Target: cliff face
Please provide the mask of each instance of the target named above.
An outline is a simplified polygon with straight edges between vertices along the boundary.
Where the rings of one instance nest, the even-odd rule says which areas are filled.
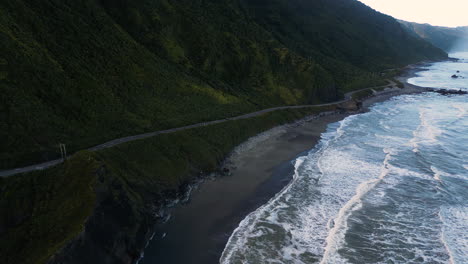
[[[447,52],[451,52],[468,51],[468,27],[460,27],[452,28],[446,27],[432,26],[428,24],[421,24],[403,21],[399,21],[409,33],[419,37],[431,43],[435,46],[440,48]]]
[[[142,195],[148,202],[144,205],[131,199],[131,195],[125,192],[123,183],[108,171],[107,166],[102,166],[97,173],[98,182],[95,186],[97,195],[97,199],[94,210],[86,222],[82,232],[52,256],[48,263],[51,264],[60,264],[64,263],[77,264],[87,263],[106,264],[128,264],[135,263],[141,256],[142,250],[151,236],[152,227],[157,219],[153,210],[157,207],[158,200],[152,195]],[[171,197],[168,193],[166,197]]]
[[[111,1],[105,0],[69,1],[47,0],[40,3],[30,0],[5,0],[0,3],[0,84],[2,88],[0,99],[2,109],[0,137],[5,138],[0,144],[0,168],[11,168],[59,156],[58,143],[66,143],[69,153],[121,136],[190,124],[206,120],[211,120],[271,106],[323,102],[334,100],[345,91],[379,83],[378,71],[426,59],[440,59],[446,57],[445,53],[425,42],[406,33],[393,18],[380,14],[354,0],[273,1],[257,0],[179,1],[127,0]]]

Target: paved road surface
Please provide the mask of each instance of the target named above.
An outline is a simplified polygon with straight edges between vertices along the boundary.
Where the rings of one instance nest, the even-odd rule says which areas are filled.
[[[364,90],[376,88],[377,87],[366,88],[347,93],[345,95],[345,99],[331,103],[311,105],[286,106],[270,108],[246,114],[234,117],[195,124],[181,127],[147,133],[131,136],[115,139],[99,145],[89,148],[90,151],[96,151],[112,147],[124,143],[136,140],[152,137],[161,134],[166,134],[189,129],[217,124],[233,120],[247,119],[278,110],[293,109],[328,106],[339,104],[350,100],[353,94]],[[60,159],[54,160],[25,167],[0,171],[0,177],[7,177],[13,175],[38,170],[42,170],[59,164],[64,160]],[[394,83],[391,84],[393,87]]]

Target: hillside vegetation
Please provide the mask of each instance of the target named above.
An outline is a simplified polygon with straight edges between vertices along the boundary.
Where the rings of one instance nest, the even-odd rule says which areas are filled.
[[[140,258],[141,251],[149,238],[158,208],[166,199],[172,199],[185,186],[208,172],[216,171],[217,166],[234,147],[258,133],[278,125],[290,122],[308,115],[324,111],[333,111],[335,107],[318,107],[305,109],[277,111],[249,119],[232,121],[207,127],[198,128],[127,143],[95,153],[87,151],[80,152],[64,163],[50,169],[7,178],[0,178],[0,254],[4,264],[83,263],[133,263]]]
[[[0,121],[0,168],[10,168],[53,158],[58,155],[58,143],[65,143],[71,153],[118,137],[224,118],[274,106],[328,102],[340,98],[346,91],[384,84],[380,72],[423,60],[445,59],[447,54],[406,30],[394,19],[377,12],[354,0],[84,0],[2,0],[0,4]],[[152,233],[152,228],[163,204],[183,191],[185,186],[202,176],[214,171],[234,147],[259,132],[319,112],[337,110],[335,106],[276,111],[251,118],[191,129],[130,142],[97,152],[81,151],[62,164],[49,169],[0,179],[0,254],[4,263],[135,263]]]
[[[421,24],[410,22],[403,21],[399,21],[404,27],[409,32],[431,43],[435,46],[441,48],[447,52],[451,52],[468,51],[468,26],[464,27],[458,27],[454,28],[434,26],[427,24]]]
[[[447,57],[444,52],[424,41],[407,33],[395,19],[376,12],[357,1],[351,0],[189,0],[86,0],[82,1],[56,0],[2,0],[0,4],[0,120],[0,168],[10,168],[58,157],[58,143],[65,143],[70,153],[117,137],[184,125],[236,115],[272,106],[327,102],[337,99],[346,91],[381,83],[378,71],[428,59],[441,59]]]

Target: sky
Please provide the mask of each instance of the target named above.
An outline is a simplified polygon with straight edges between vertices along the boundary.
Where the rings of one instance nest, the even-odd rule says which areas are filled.
[[[358,0],[369,6],[376,10],[394,17],[400,19],[412,22],[423,23],[428,23],[435,26],[444,26],[449,27],[464,26],[468,26],[468,0]]]

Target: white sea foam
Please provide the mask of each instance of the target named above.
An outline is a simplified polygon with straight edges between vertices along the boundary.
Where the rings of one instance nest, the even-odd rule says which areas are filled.
[[[441,235],[441,239],[443,242],[450,257],[450,263],[457,263],[464,264],[468,258],[468,207],[442,207],[439,213],[439,216],[443,224]]]
[[[443,97],[433,94],[405,96],[374,106],[369,113],[353,116],[330,126],[328,132],[323,134],[318,148],[296,161],[294,178],[290,184],[266,204],[247,216],[231,236],[220,260],[222,264],[233,263],[287,263],[302,264],[318,262],[327,263],[353,263],[361,261],[362,257],[375,258],[372,263],[444,263],[448,261],[460,263],[468,257],[460,253],[468,243],[453,234],[458,234],[467,237],[465,230],[468,220],[459,212],[467,206],[447,212],[442,209],[438,217],[440,206],[453,207],[445,204],[452,197],[451,189],[446,187],[455,183],[455,192],[463,192],[463,180],[467,180],[467,174],[461,167],[468,170],[463,130],[467,123],[461,111],[466,105],[462,97]],[[357,235],[359,243],[352,244]]]
[[[450,248],[447,242],[446,232],[445,231],[445,227],[443,227],[441,233],[441,238],[440,236],[441,241],[443,244],[447,253],[449,256],[449,263],[451,264],[455,264],[453,256],[453,253],[452,253]],[[441,221],[444,222],[444,218],[442,216],[440,212],[439,213],[438,215]]]
[[[273,209],[272,205],[282,197],[288,190],[292,185],[299,175],[298,170],[304,161],[306,157],[301,157],[296,160],[295,165],[295,172],[293,177],[293,181],[287,186],[279,193],[267,203],[248,215],[239,225],[234,231],[227,243],[227,247],[223,250],[222,255],[220,259],[220,263],[232,263],[233,259],[233,254],[235,253],[244,251],[245,247],[248,243],[248,239],[251,238],[258,237],[263,235],[260,230],[255,230],[256,225],[253,224],[259,221],[260,217],[263,216],[266,211]]]
[[[434,179],[440,181],[441,181],[440,175],[441,176],[446,176],[447,174],[442,171],[441,171],[434,166],[431,166],[430,168],[434,174]]]
[[[349,152],[343,152],[328,148],[331,142],[340,138],[346,133],[345,129],[351,121],[347,120],[340,123],[334,132],[325,133],[319,150],[297,160],[295,166],[295,174],[293,182],[273,199],[243,220],[231,237],[221,257],[221,263],[231,263],[242,259],[242,255],[248,254],[246,250],[252,242],[260,237],[265,237],[280,232],[288,234],[285,238],[284,245],[278,249],[282,260],[288,260],[297,263],[303,263],[298,256],[309,253],[319,256],[323,253],[323,249],[327,232],[326,224],[331,225],[330,221],[345,201],[353,195],[353,187],[360,182],[351,177],[348,181],[342,182],[336,178],[347,179],[344,175],[357,171],[354,177],[361,175],[372,174],[372,170],[377,170],[373,166],[365,162],[353,159]],[[306,188],[314,188],[312,184],[319,180],[320,190],[320,201],[313,203],[315,199],[311,198],[306,203],[297,205],[296,216],[291,211],[291,205],[302,202],[290,194],[298,193],[297,189]],[[269,263],[266,259],[273,256],[265,252],[266,248],[256,243],[256,255],[263,255],[262,262]],[[321,179],[322,175],[333,176],[333,179]],[[268,229],[264,226],[274,226]],[[335,192],[338,188],[342,192]],[[337,163],[342,166],[333,166]]]
[[[361,115],[352,115],[354,116],[350,116],[338,122],[340,124],[336,131],[337,136],[334,136],[334,140],[335,140],[344,135],[346,130],[345,130],[354,120],[360,116]],[[331,141],[327,141],[326,143],[327,145],[330,144]],[[335,132],[332,132],[332,135],[335,135]]]
[[[443,132],[439,128],[434,125],[432,121],[434,120],[429,117],[429,109],[419,109],[419,113],[420,123],[419,127],[413,132],[413,137],[409,142],[413,148],[413,152],[419,152],[419,144],[433,144],[438,142],[437,137]]]
[[[464,117],[466,115],[467,109],[465,109],[464,105],[460,104],[453,104],[452,107],[458,110],[457,117],[460,118]]]
[[[388,165],[394,175],[402,176],[406,177],[406,176],[419,178],[422,179],[430,179],[432,178],[428,175],[423,173],[410,170],[406,168],[397,167],[390,164]],[[395,179],[397,183],[400,183],[400,180],[396,179]]]
[[[407,141],[407,138],[400,136],[391,135],[387,135],[375,134],[375,137],[384,141],[397,142],[403,144]],[[374,146],[381,146],[381,142],[376,142]]]
[[[378,178],[369,180],[360,184],[356,189],[356,193],[339,211],[337,216],[334,220],[334,227],[330,230],[326,239],[326,245],[323,257],[320,263],[340,263],[345,262],[337,252],[337,250],[344,244],[344,238],[347,228],[347,221],[352,211],[359,209],[362,206],[361,201],[362,197],[375,187],[390,171],[389,165],[393,152],[389,149],[383,149],[386,154],[380,174]]]

